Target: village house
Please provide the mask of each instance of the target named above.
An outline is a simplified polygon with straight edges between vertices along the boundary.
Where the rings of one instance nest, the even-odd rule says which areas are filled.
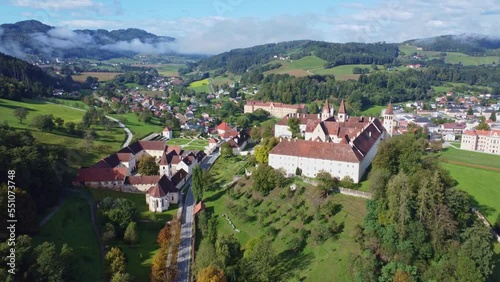
[[[162,212],[168,210],[170,204],[177,204],[179,201],[179,195],[178,190],[172,182],[166,175],[163,175],[157,184],[148,189],[146,193],[146,202],[149,206],[149,210],[153,212]]]
[[[332,115],[333,111],[326,102],[322,114],[315,119],[310,118],[301,120],[301,124],[306,121],[306,126],[304,134],[305,140],[290,140],[285,138],[269,152],[269,165],[276,169],[284,169],[289,177],[295,174],[298,169],[304,176],[315,177],[319,171],[323,170],[340,179],[347,177],[358,183],[375,156],[380,142],[384,139],[391,137],[394,130],[394,114],[390,103],[384,115],[384,124],[378,118],[366,117],[348,117],[344,102],[342,101],[337,116]]]

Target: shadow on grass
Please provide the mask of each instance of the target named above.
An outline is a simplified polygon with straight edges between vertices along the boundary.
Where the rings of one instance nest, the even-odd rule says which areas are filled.
[[[471,206],[478,210],[486,217],[487,217],[495,213],[496,211],[495,209],[489,206],[483,205],[478,202],[473,196],[469,194],[471,197]]]
[[[286,250],[278,255],[278,263],[275,268],[278,276],[283,280],[288,280],[293,277],[295,271],[303,270],[309,266],[314,258],[314,254],[310,253],[305,254],[303,253],[298,254],[295,252],[290,250]]]
[[[221,190],[214,194],[209,197],[205,198],[204,202],[214,202],[221,198],[226,192],[227,189],[222,189],[224,190]]]

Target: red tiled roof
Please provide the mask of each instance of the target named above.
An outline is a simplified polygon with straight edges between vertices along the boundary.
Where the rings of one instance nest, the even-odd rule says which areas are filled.
[[[226,131],[231,131],[235,130],[226,123],[227,122],[223,122],[217,126],[217,130],[225,131],[228,132]]]
[[[195,215],[199,212],[203,210],[205,210],[205,206],[204,202],[201,201],[197,204],[196,204],[193,210],[194,215]]]
[[[166,126],[163,130],[163,132],[168,132],[171,130],[167,127]]]
[[[330,108],[329,103],[327,98],[326,100],[323,108],[323,112],[325,113],[329,113],[330,112]]]
[[[212,137],[209,141],[209,144],[214,144],[218,143],[217,140],[216,140],[213,138]]]
[[[132,160],[133,154],[129,153],[116,153],[117,156],[119,161],[124,162],[129,161],[131,158]]]
[[[184,179],[186,178],[188,174],[185,170],[181,169],[177,171],[171,178],[172,183],[176,186]]]
[[[271,150],[269,154],[285,155],[294,156],[299,156],[309,158],[333,160],[348,162],[360,162],[373,146],[378,138],[383,134],[384,130],[380,120],[376,119],[364,129],[352,127],[340,128],[338,136],[343,136],[343,140],[339,143],[321,142],[298,140],[289,141],[284,140]],[[362,122],[361,119],[353,119],[358,121]]]
[[[163,141],[138,141],[141,146],[144,150],[154,150],[163,151],[166,147],[166,143]]]
[[[125,178],[124,184],[137,185],[146,184],[150,184],[152,185],[157,184],[160,179],[160,176],[156,175],[152,176],[129,176]]]
[[[93,167],[89,168],[81,168],[78,172],[75,181],[80,182],[92,182],[113,181],[117,181],[124,180],[127,174],[126,168],[98,168]]]
[[[232,131],[227,131],[219,135],[220,137],[226,139],[224,138],[229,138],[234,137],[238,135],[238,132],[234,130]]]
[[[363,158],[356,153],[349,144],[340,144],[328,142],[321,142],[298,140],[289,141],[285,139],[272,149],[268,154],[295,156],[318,159],[334,160],[348,162],[360,162]]]
[[[392,115],[394,114],[393,111],[392,103],[389,103],[387,108],[385,112],[386,115]]]
[[[341,114],[346,114],[346,109],[345,104],[343,99],[342,99],[339,109],[338,113]]]
[[[446,123],[442,124],[442,127],[446,129],[465,129],[466,127],[467,126],[463,123]]]
[[[151,187],[152,188],[148,189],[147,194],[155,198],[160,198],[166,195],[171,192],[173,193],[178,192],[178,190],[174,185],[170,179],[165,175],[163,175],[156,185]]]

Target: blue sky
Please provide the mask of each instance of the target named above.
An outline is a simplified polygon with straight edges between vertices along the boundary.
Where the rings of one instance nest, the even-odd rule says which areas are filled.
[[[467,0],[366,0],[354,2],[332,0],[328,1],[318,0],[311,1],[299,0],[278,1],[274,0],[179,0],[175,1],[163,0],[128,1],[122,0],[1,0],[0,18],[2,23],[10,23],[30,19],[36,19],[44,23],[61,28],[71,29],[96,28],[114,29],[134,27],[143,29],[156,34],[176,37],[179,51],[191,52],[218,53],[234,48],[247,47],[266,43],[300,39],[322,40],[336,42],[375,42],[379,41],[398,42],[411,39],[447,34],[476,33],[500,37],[500,30],[496,28],[500,12],[500,0],[471,1]]]

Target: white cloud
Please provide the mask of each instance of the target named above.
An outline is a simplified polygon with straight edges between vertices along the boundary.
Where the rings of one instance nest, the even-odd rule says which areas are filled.
[[[87,8],[92,7],[96,5],[92,0],[12,0],[11,3],[16,6],[40,9],[59,10],[72,9]]]
[[[381,0],[372,4],[343,4],[332,10],[326,9],[314,14],[292,15],[279,15],[267,18],[253,17],[242,18],[204,17],[199,18],[185,17],[173,20],[167,19],[145,19],[141,20],[124,18],[109,20],[87,14],[78,16],[79,11],[75,10],[71,20],[62,21],[55,25],[64,25],[72,28],[113,29],[134,27],[141,28],[158,35],[165,35],[177,38],[174,48],[180,52],[193,53],[218,53],[235,48],[246,47],[267,43],[301,39],[325,40],[335,42],[376,42],[380,41],[399,42],[415,38],[422,38],[446,34],[477,33],[500,37],[500,29],[496,28],[498,19],[495,15],[500,13],[500,1],[496,0],[471,1],[465,0],[400,0]],[[68,7],[77,4],[91,12],[97,10],[97,16],[121,10],[120,2],[116,0],[104,6],[95,0],[50,1],[46,2],[31,0],[15,0],[19,4],[34,3],[39,6]],[[127,50],[134,48],[153,51],[172,48],[166,45],[156,46],[146,46],[139,42],[132,41],[106,47]]]
[[[90,35],[82,34],[77,34],[73,31],[67,28],[63,27],[57,27],[50,30],[46,33],[38,33],[33,35],[33,38],[43,43],[52,48],[53,47],[66,49],[69,48],[80,47],[93,42]]]

